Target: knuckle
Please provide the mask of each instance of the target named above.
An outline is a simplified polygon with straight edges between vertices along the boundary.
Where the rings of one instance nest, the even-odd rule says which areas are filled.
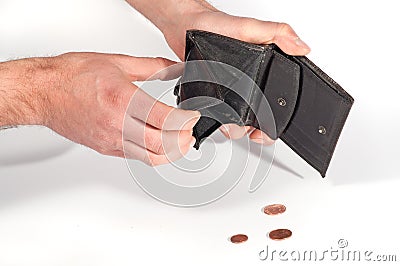
[[[97,117],[96,122],[96,126],[100,129],[106,132],[102,134],[105,135],[100,137],[107,138],[107,136],[111,136],[122,135],[123,116],[115,116],[105,115],[103,116]],[[101,135],[100,132],[99,135]]]
[[[145,157],[141,160],[144,162],[148,165],[153,167],[158,165],[157,163],[157,159],[155,155],[153,155],[148,152],[146,152]]]
[[[161,136],[158,136],[154,133],[145,133],[145,148],[150,150],[157,154],[163,154],[163,146]]]
[[[115,150],[121,150],[123,149],[122,138],[113,138],[110,142],[110,144],[114,151]]]
[[[164,157],[160,155],[149,154],[148,157],[149,161],[149,165],[154,167],[155,166],[161,165],[166,163],[166,160],[164,160]]]
[[[153,167],[158,165],[157,162],[156,158],[153,156],[149,155],[148,161],[148,165]]]
[[[166,111],[160,111],[159,112],[160,108],[155,108],[157,104],[157,102],[153,107],[151,111],[150,110],[149,119],[150,117],[156,127],[161,128],[159,129],[163,128],[165,123],[166,123],[168,116],[168,115],[170,112],[171,111],[169,107]]]
[[[152,166],[150,158],[149,159],[150,154],[147,152],[145,152],[143,156],[135,158],[143,162],[147,165]]]
[[[113,107],[122,107],[124,102],[124,98],[121,93],[119,89],[117,87],[110,85],[109,85],[102,91],[104,92],[100,93],[100,101],[108,106]]]
[[[178,143],[180,148],[185,147],[189,145],[190,145],[192,138],[192,132],[188,130],[182,130],[184,131],[180,131],[179,135],[178,139],[179,137]]]
[[[179,138],[183,139],[181,140],[186,140],[186,141],[190,140],[192,136],[193,136],[191,131],[189,130],[181,130],[179,133]]]
[[[282,36],[291,35],[293,33],[293,29],[292,28],[289,24],[281,22],[277,24],[277,31],[278,35]]]
[[[155,60],[157,64],[157,66],[161,69],[166,67],[169,66],[169,62],[171,62],[167,59],[162,57],[156,57]]]
[[[105,129],[109,128],[113,126],[113,122],[112,119],[107,118],[103,117],[98,117],[96,122],[97,126],[103,129]]]
[[[152,79],[156,79],[163,80],[167,79],[168,75],[168,71],[163,71],[171,65],[170,61],[168,59],[160,57],[155,57],[154,60],[155,68],[157,69],[156,71],[152,77]]]
[[[122,145],[123,147],[122,140],[122,134],[120,138],[118,133],[110,132],[112,133],[105,132],[101,132],[103,133],[98,133],[93,136],[97,143],[97,148],[96,150],[103,154],[108,152],[111,151],[122,150]]]
[[[102,146],[100,146],[96,148],[96,151],[103,155],[108,155],[109,150]]]

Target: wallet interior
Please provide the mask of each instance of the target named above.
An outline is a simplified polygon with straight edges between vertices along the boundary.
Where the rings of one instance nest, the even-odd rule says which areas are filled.
[[[347,92],[307,58],[303,56],[291,56],[286,54],[274,44],[268,45],[259,45],[245,42],[210,32],[189,30],[186,37],[185,62],[200,61],[199,66],[195,70],[186,68],[182,77],[175,89],[178,104],[185,109],[199,109],[189,99],[199,97],[207,97],[220,101],[200,109],[202,116],[194,128],[193,134],[196,139],[195,148],[199,148],[202,141],[209,136],[223,124],[234,123],[241,126],[248,125],[261,130],[273,139],[280,138],[293,150],[313,167],[325,176],[339,137],[354,100]],[[237,83],[245,77],[250,79],[254,84],[248,83],[235,91],[225,85],[211,80],[216,77],[224,77],[227,81],[232,80]],[[211,78],[204,81],[185,82],[185,77],[191,76],[195,72],[201,72]],[[270,112],[273,117],[273,123],[263,121],[258,118]],[[260,108],[263,96],[268,101],[268,108]],[[226,64],[231,68],[216,67],[215,62]],[[238,73],[243,73],[241,77]]]

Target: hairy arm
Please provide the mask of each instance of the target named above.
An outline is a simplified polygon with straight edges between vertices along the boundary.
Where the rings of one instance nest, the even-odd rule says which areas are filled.
[[[77,143],[82,144],[103,154],[140,160],[150,165],[164,164],[179,158],[188,151],[193,141],[192,128],[199,118],[199,112],[176,109],[157,101],[132,83],[132,81],[143,81],[159,71],[176,63],[163,58],[144,58],[113,54],[87,53],[68,53],[54,57],[25,59],[0,63],[0,128],[21,125],[42,125]]]
[[[0,63],[0,127],[11,127],[19,125],[39,125],[46,124],[48,114],[46,104],[47,106],[48,96],[45,90],[51,88],[56,76],[51,63],[45,58],[32,58],[27,59],[11,61]]]

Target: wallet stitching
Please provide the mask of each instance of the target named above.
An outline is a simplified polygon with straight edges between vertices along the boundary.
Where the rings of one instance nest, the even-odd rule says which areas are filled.
[[[328,147],[328,151],[326,151],[326,156],[321,160],[316,156],[304,145],[300,142],[296,141],[297,144],[301,146],[305,150],[306,150],[310,157],[312,157],[312,160],[306,158],[299,153],[297,149],[285,141],[285,143],[289,145],[296,153],[315,168],[320,171],[324,172],[326,171],[333,156],[333,152],[332,152],[335,148],[340,137],[341,132],[346,120],[348,115],[345,114],[351,110],[347,108],[349,103],[342,98],[340,102],[340,106],[338,108],[338,115],[337,115],[333,126],[335,129],[332,134],[332,137],[329,142]],[[298,130],[303,133],[304,136],[307,136],[303,130],[294,123],[292,123],[290,127],[294,127]],[[296,140],[296,137],[288,131],[285,131],[285,135],[289,135],[290,139]],[[320,164],[322,169],[318,169],[315,165]],[[311,141],[313,139],[309,138]]]
[[[298,64],[294,62],[288,58],[284,56],[277,51],[276,50],[272,50],[274,54],[278,56],[277,58],[282,62],[287,63],[291,65],[295,68],[296,67],[298,67]]]
[[[327,169],[327,167],[325,164],[325,159],[323,160],[318,159],[309,149],[307,149],[305,145],[298,141],[296,137],[292,134],[291,133],[286,131],[284,135],[281,139],[282,140],[299,156],[314,168],[324,177]],[[286,141],[285,136],[289,137],[291,141],[295,141],[295,142],[304,149],[301,153],[299,148],[296,148],[296,146],[292,144],[287,140]],[[296,128],[298,129],[297,125]]]
[[[198,45],[197,43],[192,40],[191,41],[198,50],[202,60],[207,61],[217,62],[219,61],[207,60],[206,60],[201,52],[202,51]],[[224,98],[221,92],[220,93],[220,89],[217,88],[215,91],[217,96],[217,99],[224,101]],[[215,75],[209,71],[208,71],[211,76],[216,80]],[[214,84],[218,87],[219,87],[222,85],[216,84]],[[194,38],[193,34],[192,37],[193,38]]]
[[[343,105],[344,103],[352,105],[350,101],[341,94],[333,87],[335,84],[340,87],[336,82],[335,82],[314,64],[309,60],[308,61],[312,66],[305,65],[311,71],[312,75],[316,78],[321,82],[327,85],[328,88],[334,91],[336,96],[340,97],[340,104],[337,110],[339,114],[335,116],[334,126],[333,124],[334,131],[332,134],[333,137],[329,140],[327,147],[328,152],[326,150],[327,156],[322,160],[320,160],[309,152],[313,157],[323,164],[324,169],[327,169],[333,155],[333,152],[340,136],[341,130],[345,123],[347,116],[343,117],[346,110]],[[296,124],[292,123],[291,126],[295,126],[299,130],[304,133],[306,133],[302,129],[296,126]],[[323,79],[318,76],[324,74],[325,74],[325,78],[327,77],[330,79]],[[315,71],[310,67],[314,67],[320,71]],[[332,80],[334,84],[327,82]],[[305,146],[301,144],[302,147],[306,147]],[[288,133],[293,136],[289,131]],[[306,134],[303,135],[307,136]]]
[[[256,54],[265,50],[266,50],[267,46],[260,45],[248,43],[243,41],[232,38],[227,36],[223,36],[219,34],[215,33],[212,33],[199,30],[190,30],[191,33],[204,36],[211,36],[211,37],[220,39],[224,40],[228,39],[237,44],[246,48],[253,53],[257,53]]]
[[[290,66],[290,64],[295,71],[295,77],[292,76],[292,79],[294,79],[294,84],[297,80],[297,97],[295,101],[294,105],[291,112],[288,117],[284,122],[285,126],[282,132],[283,133],[288,126],[290,122],[294,116],[296,109],[300,92],[300,78],[298,72],[299,71],[300,71],[299,66],[297,63],[293,62],[289,59],[278,53],[277,51],[273,50],[274,57],[273,59],[277,58],[281,62]]]
[[[267,52],[266,46],[257,45],[255,44],[251,44],[238,40],[224,36],[213,33],[213,34],[207,32],[195,30],[196,31],[191,31],[192,35],[194,34],[206,36],[212,36],[210,37],[226,40],[227,38],[231,39],[237,44],[246,48],[250,52],[257,55],[262,55],[265,59],[266,50]],[[259,85],[254,81],[259,79],[260,72],[260,66],[262,61],[261,59],[258,63],[258,65],[257,72],[254,79],[252,79],[257,86]],[[245,116],[246,117],[246,121],[241,121],[245,123],[246,123],[249,117],[251,108],[249,104],[248,105],[249,107],[247,108]],[[252,92],[249,98],[249,103],[251,102],[252,98],[254,95],[254,90],[252,90]],[[200,52],[199,46],[194,42],[193,42],[196,47]],[[201,53],[199,54],[201,55],[203,60],[205,60]],[[220,97],[221,100],[224,100],[223,97]],[[248,49],[250,48],[258,48],[256,49]]]
[[[256,81],[259,82],[260,77],[261,67],[262,64],[265,60],[267,50],[266,52],[265,48],[262,52],[261,50],[262,59],[258,62],[257,72],[253,81],[255,86],[261,91],[261,89],[258,83],[256,83]],[[255,115],[256,113],[256,112],[259,108],[260,103],[259,103],[256,110],[253,111],[249,103],[248,106],[249,106],[247,110],[246,119],[245,124],[249,119],[250,113],[250,109]],[[249,101],[250,104],[253,100],[254,94],[255,94],[254,87],[254,86],[253,86]],[[254,122],[254,121],[251,121],[252,125]],[[255,116],[255,118],[254,120],[257,118]]]
[[[303,63],[318,77],[324,82],[333,90],[339,95],[340,95],[342,99],[351,104],[355,101],[354,100],[351,95],[350,95],[335,81],[322,70],[317,66],[309,59],[306,57],[302,56],[297,58],[297,60]]]
[[[269,106],[269,102],[267,97],[265,93],[266,93],[266,88],[267,80],[269,75],[268,75],[274,55],[272,50],[270,49],[265,49],[263,53],[263,57],[261,61],[260,62],[259,67],[257,73],[257,78],[255,81],[257,85],[260,90],[262,96],[264,96]],[[258,123],[257,114],[259,111],[262,99],[260,99],[258,103],[257,107],[253,112],[253,120],[250,120],[247,124],[248,126],[252,126],[256,128],[261,130],[260,126]],[[262,66],[264,70],[261,76],[259,74],[261,70]],[[268,53],[269,57],[269,59],[267,63],[266,61],[266,57]],[[263,87],[263,91],[262,92],[261,87]]]
[[[306,137],[314,144],[317,146],[321,146],[314,142],[312,138],[308,136],[308,134],[294,123],[293,124],[292,122],[291,127],[293,126],[294,127],[299,131]],[[313,155],[312,154],[309,150],[310,149],[306,149],[316,160],[322,164],[324,164],[325,160],[326,159],[319,160],[321,159],[319,159]],[[306,146],[300,142],[295,141],[299,144],[304,148],[306,148]],[[285,134],[289,134],[290,136],[294,137],[294,135],[287,131],[286,130]],[[322,149],[325,153],[329,155],[331,153],[328,151],[326,151]]]
[[[333,151],[335,148],[337,144],[340,137],[341,132],[347,119],[350,109],[346,107],[352,107],[350,106],[352,105],[348,106],[349,102],[342,98],[341,99],[340,105],[338,108],[338,114],[336,117],[334,126],[335,130],[334,132],[334,136],[330,142],[329,149],[329,155],[326,159],[323,166],[327,168],[333,156]]]

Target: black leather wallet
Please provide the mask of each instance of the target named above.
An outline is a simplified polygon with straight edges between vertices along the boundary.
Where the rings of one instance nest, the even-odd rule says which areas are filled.
[[[178,104],[182,103],[191,98],[202,96],[211,97],[232,108],[217,108],[219,103],[201,109],[202,116],[194,128],[193,136],[197,139],[194,147],[198,149],[201,142],[221,126],[226,123],[235,123],[242,126],[249,125],[262,130],[273,139],[280,138],[293,150],[319,172],[324,177],[332,157],[336,144],[354,100],[347,92],[307,58],[303,56],[290,56],[281,51],[275,44],[265,45],[257,45],[209,32],[194,30],[189,30],[186,35],[185,61],[204,60],[211,62],[221,62],[241,71],[251,78],[258,87],[262,94],[252,93],[254,86],[241,87],[250,97],[244,99],[234,91],[222,85],[206,81],[188,82],[182,82],[182,78],[187,74],[186,66],[183,76],[174,89]],[[255,114],[263,94],[268,102],[273,115],[275,128],[271,131],[261,125]],[[216,73],[235,79],[236,75],[235,70]],[[209,67],[205,64],[206,71],[211,75],[216,75],[215,67]],[[179,107],[187,109],[198,109],[195,104],[188,104]],[[227,117],[230,119],[215,120],[212,113],[219,113],[219,117]]]

